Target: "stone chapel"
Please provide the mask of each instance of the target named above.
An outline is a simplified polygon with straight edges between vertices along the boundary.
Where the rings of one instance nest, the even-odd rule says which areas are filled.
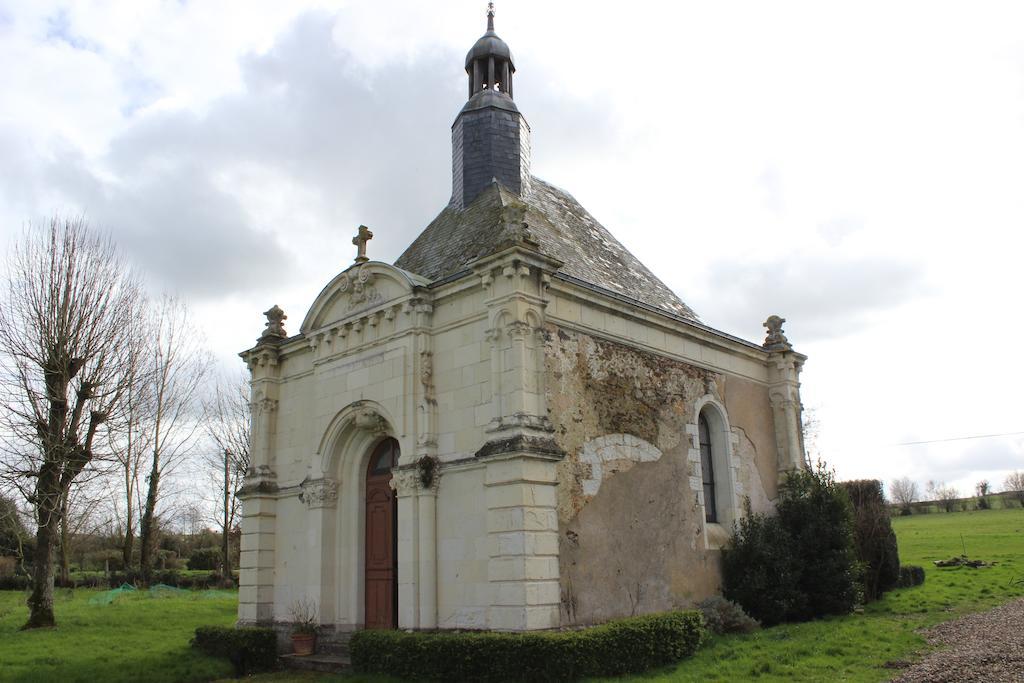
[[[768,317],[763,345],[706,326],[686,304],[630,253],[569,194],[531,174],[530,127],[514,101],[515,63],[508,45],[496,35],[490,10],[486,31],[465,56],[469,97],[452,125],[452,194],[449,202],[393,265],[367,259],[368,229],[359,229],[357,259],[323,288],[293,335],[285,332],[285,312],[273,306],[257,345],[241,354],[251,371],[252,465],[239,494],[243,501],[239,624],[287,627],[297,600],[315,604],[325,638],[364,628],[529,630],[554,628],[688,606],[720,590],[720,551],[747,499],[754,512],[771,510],[781,475],[805,464],[798,379],[805,357],[792,349],[777,316]]]

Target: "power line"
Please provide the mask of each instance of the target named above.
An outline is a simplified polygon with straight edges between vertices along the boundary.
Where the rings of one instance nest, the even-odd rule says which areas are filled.
[[[969,440],[1006,437],[1013,436],[1024,435],[1024,431],[1016,432],[966,436],[932,440],[907,442],[891,444],[891,446],[903,446],[918,445]]]

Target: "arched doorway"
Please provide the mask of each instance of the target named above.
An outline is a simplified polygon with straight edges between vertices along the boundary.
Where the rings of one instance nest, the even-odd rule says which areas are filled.
[[[398,598],[397,565],[397,497],[391,487],[392,469],[398,462],[399,446],[395,439],[387,438],[376,447],[367,464],[365,500],[366,509],[365,548],[365,627],[369,629],[397,628]]]

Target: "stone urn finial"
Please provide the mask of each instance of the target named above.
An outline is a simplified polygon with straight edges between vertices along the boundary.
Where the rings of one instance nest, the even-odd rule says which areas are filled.
[[[275,305],[263,313],[267,319],[266,326],[258,341],[261,342],[276,341],[288,337],[284,327],[284,321],[288,317],[279,306]]]
[[[791,350],[792,346],[785,335],[782,327],[786,320],[778,315],[771,315],[763,324],[768,332],[763,345],[765,349],[774,351],[777,350]]]

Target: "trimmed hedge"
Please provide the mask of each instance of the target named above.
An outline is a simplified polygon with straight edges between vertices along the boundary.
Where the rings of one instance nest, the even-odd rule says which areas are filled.
[[[922,585],[925,581],[925,573],[923,567],[912,565],[902,565],[899,570],[899,576],[898,587],[903,588],[912,587]]]
[[[243,676],[255,672],[273,669],[277,661],[277,638],[273,629],[265,628],[239,628],[206,626],[197,628],[191,643],[193,647],[211,656],[228,658],[234,666],[236,675]]]
[[[495,681],[518,680],[541,681],[560,681],[592,676],[615,676],[643,671],[675,662],[693,654],[707,636],[702,615],[694,610],[633,617],[575,631],[555,631],[516,633],[490,632],[407,632],[388,630],[365,630],[354,633],[350,642],[351,661],[356,672],[421,679]]]
[[[14,575],[12,576],[8,576],[0,577],[0,590],[25,590],[29,587],[30,581],[29,576],[19,575]]]

